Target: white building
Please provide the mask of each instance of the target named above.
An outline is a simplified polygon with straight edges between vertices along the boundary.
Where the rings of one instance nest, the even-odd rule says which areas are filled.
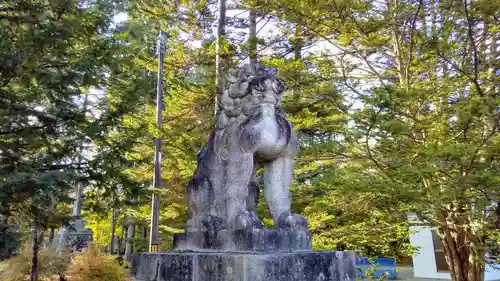
[[[409,231],[414,232],[410,237],[410,241],[413,246],[418,247],[417,253],[413,257],[413,269],[415,277],[451,280],[451,278],[448,267],[445,260],[444,252],[436,232],[433,228],[422,226],[412,226]],[[500,264],[496,265],[497,266],[486,265],[485,277],[484,281],[500,280]]]

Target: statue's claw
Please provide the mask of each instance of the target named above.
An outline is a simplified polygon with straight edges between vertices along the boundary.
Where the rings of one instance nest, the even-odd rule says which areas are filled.
[[[235,228],[238,229],[258,229],[263,228],[263,225],[261,221],[254,212],[245,211],[238,214],[236,218]]]
[[[277,228],[283,228],[302,229],[307,230],[308,228],[308,221],[302,216],[297,214],[293,214],[290,212],[284,212],[279,218],[277,224]]]
[[[187,222],[186,229],[187,232],[210,232],[215,233],[222,229],[226,229],[227,228],[225,220],[216,216],[210,215],[197,215],[199,216],[194,216],[190,218]]]

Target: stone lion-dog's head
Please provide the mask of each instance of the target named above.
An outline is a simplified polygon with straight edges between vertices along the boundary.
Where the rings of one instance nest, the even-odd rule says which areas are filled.
[[[282,100],[282,94],[284,90],[284,86],[277,76],[277,72],[275,69],[262,66],[247,66],[229,72],[227,79],[231,84],[224,92],[219,94],[218,101],[219,110],[218,115],[218,128],[224,128],[227,124],[237,120],[244,121],[249,117],[255,115],[259,105],[266,103],[279,107]]]

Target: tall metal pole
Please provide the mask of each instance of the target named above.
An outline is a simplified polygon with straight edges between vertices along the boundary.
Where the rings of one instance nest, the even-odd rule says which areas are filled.
[[[74,216],[79,220],[81,219],[82,199],[84,188],[84,186],[82,182],[76,182],[75,185],[75,201],[73,204],[73,216]],[[83,110],[84,118],[86,118],[87,109],[88,105],[88,98],[89,94],[87,92],[84,97],[83,106]],[[82,155],[80,155],[77,159],[78,167],[81,167],[82,159],[83,161]],[[82,152],[83,154],[83,142],[82,145],[79,149],[81,154]]]
[[[160,171],[161,165],[161,138],[157,138],[155,138],[155,146],[154,179],[153,178],[154,186],[152,201],[151,221],[150,236],[150,241],[149,252],[158,252],[159,248],[158,229],[160,198],[157,190],[161,187],[161,175]],[[156,114],[156,121],[158,128],[161,128],[162,122],[163,100],[163,70],[164,50],[165,40],[163,32],[160,31],[159,37],[157,43],[157,53],[159,57],[157,85]]]
[[[114,254],[115,252],[115,244],[116,222],[117,214],[115,205],[114,207],[113,205],[112,212],[112,216],[111,231],[111,235],[110,246],[109,248],[110,254]]]

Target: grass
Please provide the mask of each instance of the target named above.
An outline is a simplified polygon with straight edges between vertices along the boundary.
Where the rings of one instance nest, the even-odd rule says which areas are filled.
[[[7,262],[3,261],[2,263],[0,260],[0,280],[2,280],[6,279],[7,276],[3,276],[7,274],[6,272],[8,268],[8,266]]]

